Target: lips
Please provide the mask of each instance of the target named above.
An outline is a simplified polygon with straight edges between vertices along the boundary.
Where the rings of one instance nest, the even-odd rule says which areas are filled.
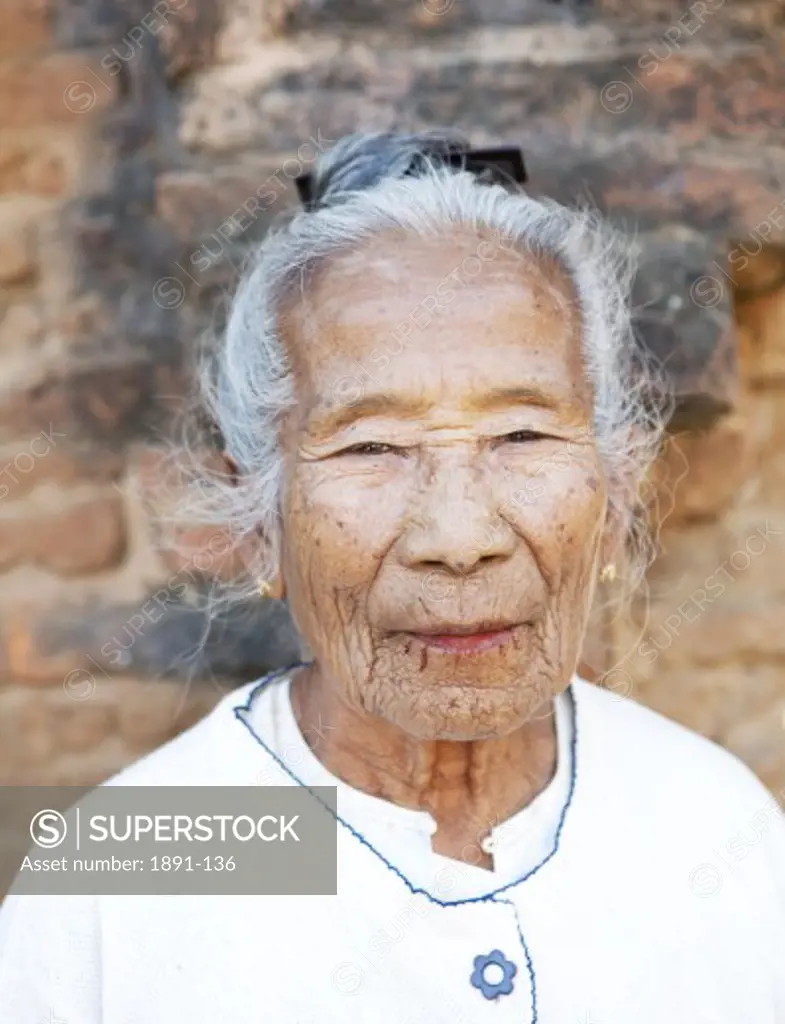
[[[516,625],[479,623],[475,625],[457,625],[431,626],[423,630],[407,631],[409,635],[428,647],[434,648],[453,653],[475,653],[504,645],[512,639]]]

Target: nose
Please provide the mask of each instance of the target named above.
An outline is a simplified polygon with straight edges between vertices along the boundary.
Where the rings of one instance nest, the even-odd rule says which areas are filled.
[[[464,576],[495,561],[504,561],[512,555],[515,547],[515,533],[510,524],[501,516],[491,483],[481,468],[466,460],[444,460],[439,465],[430,467],[429,478],[419,490],[412,516],[400,542],[400,557],[407,568],[441,569]]]

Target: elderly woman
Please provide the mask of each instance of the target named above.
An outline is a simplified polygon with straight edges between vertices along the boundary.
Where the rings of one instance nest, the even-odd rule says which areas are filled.
[[[263,594],[285,599],[310,659],[228,694],[204,720],[112,781],[119,784],[337,786],[338,895],[317,897],[10,898],[1,917],[0,1016],[4,1024],[243,1024],[531,1022],[546,1024],[783,1024],[785,1020],[785,832],[770,795],[734,757],[656,714],[575,677],[598,581],[635,580],[636,491],[658,442],[658,425],[630,327],[624,249],[593,216],[538,199],[447,160],[448,147],[432,137],[379,135],[344,138],[315,168],[311,204],[267,237],[239,291],[205,395],[226,448],[226,471],[213,485],[215,516],[243,536],[243,556]],[[767,807],[771,818],[756,848],[734,862],[719,852]]]

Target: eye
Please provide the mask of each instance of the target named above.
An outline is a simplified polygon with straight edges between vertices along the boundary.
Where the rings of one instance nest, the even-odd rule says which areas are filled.
[[[498,440],[505,442],[518,443],[530,442],[544,439],[545,435],[531,430],[519,430],[505,435]]]
[[[399,452],[400,450],[391,445],[378,442],[366,442],[354,445],[342,450],[336,454],[343,455],[349,454],[364,455],[380,455]]]

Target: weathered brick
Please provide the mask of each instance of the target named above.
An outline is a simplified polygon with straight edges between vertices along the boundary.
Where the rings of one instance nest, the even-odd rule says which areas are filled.
[[[635,56],[560,64],[535,64],[506,57],[498,61],[473,59],[471,55],[449,62],[414,61],[406,48],[377,49],[369,59],[344,51],[326,58],[316,53],[302,66],[263,76],[238,93],[235,76],[221,70],[196,81],[186,97],[182,134],[188,144],[227,151],[250,146],[292,152],[317,129],[330,139],[352,131],[414,124],[427,127],[451,126],[487,137],[519,139],[535,153],[555,146],[614,145],[623,134],[625,140],[667,138],[669,143],[696,145],[713,138],[780,145],[785,137],[785,110],[781,101],[785,86],[785,66],[775,43],[751,53],[720,50],[710,55],[681,51],[658,63],[649,53],[645,70],[636,66]]]
[[[3,353],[18,352],[33,352],[43,340],[44,334],[43,320],[40,311],[35,303],[29,302],[17,302],[10,305],[0,314],[0,349]]]
[[[194,3],[187,0],[177,0],[170,4],[171,11],[167,13],[163,7],[157,16],[153,10],[143,17],[140,23],[156,36],[167,62],[167,76],[171,79],[177,79],[186,73],[192,73],[209,62],[213,55],[221,13],[218,5],[200,0]]]
[[[117,736],[108,736],[85,752],[57,751],[50,758],[32,764],[25,773],[25,784],[30,785],[82,786],[93,788],[121,770],[134,760],[135,756]]]
[[[755,388],[751,391],[748,406],[748,417],[750,432],[756,455],[754,472],[748,486],[748,490],[754,498],[754,502],[765,508],[777,509],[782,505],[782,496],[785,492],[785,388],[781,379],[777,387],[777,381],[765,382],[768,386]],[[771,579],[779,579],[785,568],[771,565]],[[765,589],[765,580],[757,580],[763,593]]]
[[[535,146],[527,157],[531,178],[531,193],[549,196],[569,205],[581,200],[631,230],[655,230],[663,221],[682,222],[697,230],[716,233],[726,238],[737,232],[740,237],[747,236],[757,226],[760,232],[773,237],[785,233],[785,162],[751,160],[707,155],[687,149],[664,155],[661,148],[640,140],[599,152],[591,142],[584,146],[540,152]]]
[[[0,237],[0,282],[5,285],[17,284],[32,276],[35,268],[35,260],[31,232],[20,230],[7,229]]]
[[[132,688],[127,688],[125,697],[117,704],[117,721],[120,734],[129,747],[136,750],[152,749],[196,722],[214,706],[228,690],[228,686],[200,684],[186,686],[180,683],[140,682]]]
[[[745,302],[762,294],[776,290],[785,285],[785,247],[782,243],[760,245],[760,231],[756,238],[747,237],[733,241],[731,248],[736,250],[737,256],[733,270],[737,301]]]
[[[92,700],[78,702],[74,701],[68,705],[64,702],[60,707],[57,717],[57,729],[56,734],[58,750],[62,753],[85,752],[95,749],[107,736],[117,732],[116,716],[111,708],[98,705]]]
[[[70,301],[54,320],[52,327],[72,355],[78,356],[83,348],[89,349],[96,338],[104,337],[111,329],[113,308],[105,303],[102,297],[94,292],[79,295]]]
[[[66,390],[61,380],[50,378],[42,382],[25,387],[21,386],[2,396],[0,400],[0,440],[5,444],[13,443],[19,436],[33,436],[43,430],[47,430],[53,423],[56,430],[63,431],[64,425],[70,430],[69,405],[66,399]]]
[[[485,26],[509,26],[534,25],[545,27],[558,27],[565,23],[571,26],[582,20],[580,8],[546,0],[532,0],[525,4],[501,0],[485,0],[481,2],[459,3],[454,0],[322,0],[317,5],[306,0],[269,0],[263,5],[238,5],[229,9],[228,52],[236,51],[243,41],[256,43],[282,36],[318,32],[341,33],[366,42],[365,33],[382,30],[388,46],[391,38],[404,41],[418,41],[427,32],[426,39]]]
[[[69,124],[87,114],[95,115],[116,102],[118,95],[117,79],[107,74],[94,54],[86,52],[51,55],[42,59],[24,58],[4,61],[0,66],[0,107],[4,112],[5,128],[20,129],[35,124]]]
[[[51,709],[44,700],[38,699],[38,695],[20,691],[10,693],[0,692],[0,773],[0,784],[30,784],[29,771],[32,766],[52,762],[57,750],[56,725]]]
[[[299,5],[299,0],[272,0],[264,5],[233,4],[226,8],[223,24],[216,40],[216,53],[220,61],[235,58],[238,54],[247,50],[248,46],[283,35],[292,28],[292,12]]]
[[[147,0],[143,3],[138,0],[126,0],[122,5],[111,0],[59,0],[55,7],[55,26],[58,45],[65,49],[81,48],[108,44],[120,38],[127,29],[128,25],[139,18],[150,6]]]
[[[785,280],[779,288],[756,295],[751,293],[740,294],[735,304],[740,336],[743,340],[743,375],[750,384],[771,386],[785,382]]]
[[[0,7],[0,59],[21,54],[49,50],[53,42],[53,26],[50,0],[5,0]]]
[[[96,447],[69,445],[67,439],[51,428],[21,442],[0,449],[0,502],[22,498],[36,487],[43,483],[53,483],[63,486],[72,486],[81,483],[111,483],[120,479],[125,466],[124,455]]]
[[[208,678],[247,679],[298,660],[301,650],[286,609],[279,602],[253,602],[224,612],[213,622],[209,621],[208,605],[212,584],[204,575],[198,562],[174,572],[155,587],[145,601],[112,608],[79,625],[72,638],[83,635],[82,645],[107,672],[130,672],[145,678],[178,678],[186,681]],[[190,594],[190,605],[184,598]]]
[[[783,739],[785,709],[780,694],[771,699],[767,707],[754,716],[748,713],[737,718],[722,739],[725,746],[738,757],[748,764],[752,764],[761,780],[778,799],[780,804],[785,806],[785,746]],[[768,810],[772,821],[772,804],[761,810]]]
[[[32,127],[16,131],[4,131],[0,140],[0,193],[21,192],[47,196],[59,196],[71,189],[77,178],[81,164],[80,137],[74,138],[70,128],[62,131]]]
[[[672,426],[675,430],[705,428],[734,407],[739,391],[736,344],[731,311],[732,288],[728,281],[725,250],[711,240],[678,225],[668,225],[657,232],[640,236],[640,268],[633,290],[635,329],[662,366],[675,395],[676,405]]]
[[[19,283],[34,273],[37,260],[35,230],[38,222],[51,208],[51,202],[44,198],[25,196],[9,196],[0,198],[0,283],[9,284]]]
[[[264,233],[278,213],[298,200],[293,178],[310,167],[295,156],[285,161],[286,169],[280,164],[263,166],[253,171],[241,169],[220,171],[210,174],[198,172],[171,172],[160,176],[156,182],[156,211],[177,237],[185,241],[202,241],[186,268],[195,274],[199,273],[205,262],[219,260],[239,237],[254,238]]]
[[[2,651],[2,677],[4,682],[17,682],[41,684],[60,683],[83,669],[85,659],[82,654],[65,646],[54,649],[41,634],[39,620],[41,609],[28,604],[22,605],[17,604],[12,610],[6,610],[0,623],[0,639]]]
[[[40,524],[32,561],[61,575],[69,575],[99,571],[114,567],[123,559],[126,548],[126,539],[122,499],[118,496],[97,498],[77,505]]]
[[[169,2],[144,5],[137,3],[123,4],[118,12],[120,16],[114,32],[106,41],[100,61],[101,72],[111,77],[123,75],[123,71],[137,73],[139,65],[145,63],[164,71],[168,79],[174,80],[186,73],[195,71],[212,57],[215,32],[219,21],[219,8],[213,4],[190,0],[169,0]]]
[[[734,602],[732,596],[721,605],[709,605],[690,627],[689,632],[692,659],[701,664],[726,664],[733,661],[756,662],[761,663],[768,659],[785,660],[785,630],[781,627],[785,617],[785,602],[773,599],[763,604],[757,600],[746,603]],[[743,560],[737,559],[739,565],[743,565]]]
[[[742,412],[721,418],[710,430],[680,434],[670,438],[666,444],[657,469],[656,488],[669,494],[669,525],[719,516],[737,498],[739,491],[754,469],[755,449],[749,423]]]
[[[386,3],[382,0],[369,0],[365,3],[358,3],[353,0],[330,0],[316,7],[301,0],[277,0],[269,6],[271,10],[261,13],[255,26],[259,35],[265,32],[274,35],[285,32],[339,25],[356,27],[364,25],[376,25],[384,18],[390,27],[411,26],[417,13],[417,3],[412,0],[392,0]]]
[[[193,22],[197,22],[203,28],[205,24],[213,24],[219,13],[211,0],[170,0],[167,5],[161,4],[157,13],[151,0],[58,0],[56,7],[56,28],[58,44],[65,48],[102,47],[105,51],[128,37],[129,42],[139,45],[140,40],[166,37],[166,27],[183,21],[188,27],[180,31],[194,32]]]
[[[633,698],[673,720],[681,722],[688,727],[722,745],[728,745],[728,734],[737,724],[753,720],[777,698],[781,670],[775,665],[695,665],[685,655],[689,648],[690,635],[686,632],[675,639],[671,648],[664,651],[651,667],[651,676],[647,679],[641,671],[641,659],[633,659],[628,664],[635,683]],[[761,768],[758,752],[749,748],[745,761],[759,772]],[[663,673],[671,680],[667,686],[662,684]]]
[[[785,71],[778,50],[772,47],[768,53],[703,56],[680,52],[658,61],[650,52],[641,54],[642,68],[626,58],[561,67],[521,65],[455,67],[445,76],[442,69],[421,73],[412,84],[411,95],[419,100],[418,115],[424,113],[445,123],[481,123],[479,105],[490,111],[493,124],[484,127],[517,134],[522,124],[534,147],[540,130],[548,137],[556,131],[565,132],[572,144],[589,139],[616,139],[623,133],[635,137],[664,131],[671,141],[695,143],[711,137],[779,142],[785,133],[785,111],[780,100],[785,86]],[[315,116],[322,117],[321,104],[317,104]]]
[[[146,600],[113,604],[109,600],[55,608],[40,607],[20,609],[0,624],[4,650],[3,674],[8,680],[62,682],[78,701],[85,698],[116,674],[156,680],[177,679],[190,683],[203,679],[247,680],[300,659],[302,651],[285,607],[279,602],[259,600],[221,614],[212,624],[208,622],[207,607],[209,587],[197,567],[187,567],[152,586]]]
[[[7,785],[95,785],[203,717],[228,689],[204,684],[185,686],[179,683],[124,680],[103,680],[87,699],[72,699],[63,685],[29,687],[17,681],[0,690],[0,783]]]
[[[160,436],[160,429],[172,411],[171,406],[182,392],[184,382],[178,369],[165,363],[156,364],[151,361],[137,361],[121,365],[96,363],[67,375],[51,374],[38,383],[17,390],[0,401],[0,442],[7,443],[22,435],[31,436],[52,426],[75,444],[95,440],[112,450],[122,447],[130,440]]]
[[[123,516],[122,501],[118,495],[85,501],[67,508],[56,515],[19,519],[12,519],[8,514],[0,519],[0,564],[7,568],[19,564],[29,563],[65,576],[103,570],[115,566],[123,556],[126,542]]]
[[[166,226],[153,216],[155,162],[146,156],[132,159],[124,156],[110,187],[89,194],[69,206],[58,221],[55,235],[73,254],[73,291],[95,297],[95,315],[88,334],[78,346],[82,363],[92,358],[122,364],[177,362],[183,353],[179,338],[180,306],[186,297],[185,290],[172,294],[172,284],[179,276],[185,281],[184,290],[191,284],[176,264],[181,251]],[[137,111],[147,109],[139,105],[127,108],[128,124],[137,124]],[[143,140],[150,116],[146,111],[139,126]]]
[[[637,25],[646,29],[647,45],[656,41],[660,46],[678,50],[691,43],[710,46],[721,40],[726,45],[730,42],[765,40],[771,39],[772,30],[776,31],[783,23],[783,10],[779,0],[742,0],[729,4],[717,0],[701,5],[692,2],[676,9],[670,0],[643,0],[631,5],[622,0],[595,0],[590,6],[590,19],[601,18],[611,24],[615,30],[622,31],[629,25]]]
[[[459,3],[454,0],[343,0],[323,0],[317,5],[304,0],[277,0],[276,4],[264,4],[264,14],[268,22],[270,34],[319,30],[338,30],[356,35],[363,30],[383,27],[385,32],[410,39],[424,29],[437,33],[451,33],[460,30],[466,31],[478,26],[514,26],[534,24],[545,27],[579,23],[585,19],[580,4],[568,5],[547,0],[532,0],[525,4],[501,0],[483,0],[479,2]],[[663,6],[667,0],[658,0]]]

